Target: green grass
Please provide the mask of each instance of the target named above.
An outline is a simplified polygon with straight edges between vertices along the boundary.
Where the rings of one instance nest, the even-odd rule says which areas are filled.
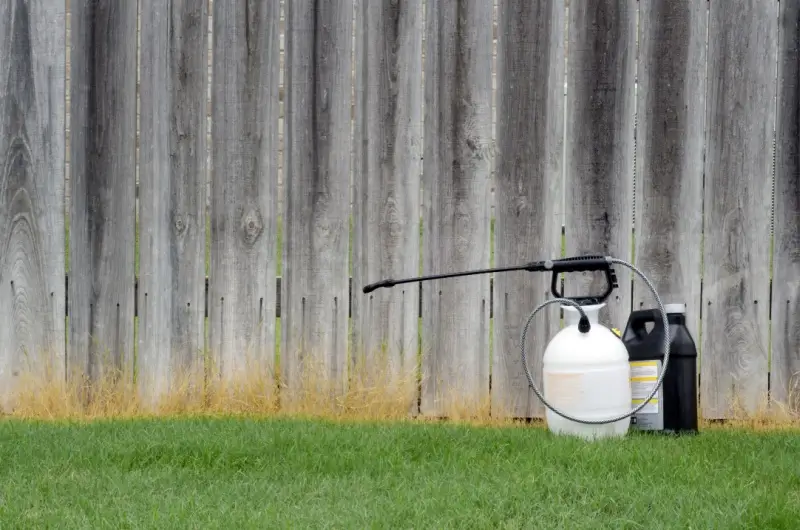
[[[52,528],[510,528],[584,529],[665,528],[797,528],[800,505],[800,438],[796,434],[710,431],[693,438],[656,438],[640,435],[619,441],[592,444],[556,438],[540,428],[495,428],[448,425],[335,424],[302,420],[185,419],[166,421],[101,422],[81,425],[8,421],[0,424],[0,523],[3,527]]]

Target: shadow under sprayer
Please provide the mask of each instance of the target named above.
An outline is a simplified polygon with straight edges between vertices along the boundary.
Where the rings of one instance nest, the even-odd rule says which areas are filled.
[[[586,255],[574,257],[531,262],[523,265],[430,275],[396,280],[386,279],[363,287],[364,293],[400,284],[483,274],[522,271],[552,273],[551,298],[534,309],[523,326],[520,342],[520,355],[529,385],[545,406],[547,424],[550,432],[592,439],[624,436],[632,425],[635,430],[668,433],[697,433],[696,346],[685,324],[685,304],[664,305],[649,279],[634,266],[620,259],[601,255]],[[646,284],[656,303],[656,309],[645,309],[632,312],[621,337],[599,322],[599,315],[609,296],[618,285],[614,264],[628,267]],[[539,311],[552,304],[560,304],[564,312],[565,325],[547,344],[543,358],[543,394],[536,385],[528,367],[525,344],[530,324]],[[606,281],[605,293],[595,296],[564,297],[558,290],[559,273],[604,272]]]

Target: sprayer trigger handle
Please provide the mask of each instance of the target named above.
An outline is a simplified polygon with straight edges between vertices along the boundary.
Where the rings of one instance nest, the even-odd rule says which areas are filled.
[[[600,295],[577,297],[568,297],[572,300],[582,305],[594,305],[602,302],[610,296],[614,289],[618,287],[618,280],[609,257],[598,255],[589,255],[585,256],[579,256],[557,260],[553,260],[552,265],[548,268],[552,271],[551,292],[556,298],[564,298],[558,287],[558,274],[561,272],[575,272],[602,271],[605,273],[606,285],[606,289],[604,293]]]
[[[555,273],[568,272],[579,272],[602,271],[611,269],[611,263],[607,257],[600,255],[585,255],[545,261],[545,268]]]

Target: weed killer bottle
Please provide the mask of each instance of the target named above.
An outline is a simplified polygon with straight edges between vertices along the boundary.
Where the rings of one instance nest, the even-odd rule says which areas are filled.
[[[696,345],[686,325],[686,304],[666,304],[664,307],[669,325],[670,341],[670,357],[667,371],[660,388],[647,405],[631,418],[631,426],[633,430],[667,433],[693,434],[698,432],[696,363],[697,359]],[[637,407],[650,394],[662,369],[664,358],[660,351],[664,333],[660,311],[656,308],[631,312],[622,339],[628,352],[631,369],[631,386],[632,404]]]

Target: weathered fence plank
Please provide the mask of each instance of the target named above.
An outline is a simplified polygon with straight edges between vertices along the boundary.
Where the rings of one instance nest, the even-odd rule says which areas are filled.
[[[143,398],[154,400],[183,383],[196,384],[202,380],[204,337],[205,272],[206,126],[207,0],[199,0],[165,3],[160,0],[141,0],[140,176],[139,215],[140,250],[138,300],[139,323],[137,365],[137,378]]]
[[[298,390],[310,379],[332,386],[331,391],[337,393],[345,388],[347,372],[348,319],[348,258],[351,138],[351,119],[353,0],[294,0],[286,4],[286,78],[284,181],[285,190],[283,291],[282,296],[282,328],[281,369],[283,382],[290,391]],[[281,398],[289,402],[295,397],[284,391]]]
[[[64,216],[65,124],[65,8],[56,2],[8,0],[0,11],[0,85],[0,387],[3,393],[10,392],[19,373],[44,369],[56,378],[63,377],[65,346],[64,334],[65,274]]]
[[[275,358],[275,315],[277,254],[276,250],[277,216],[279,85],[279,0],[215,0],[213,7],[213,42],[212,111],[211,240],[209,282],[209,353],[213,372],[225,381],[246,377],[271,379]]]
[[[746,410],[752,411],[766,403],[768,378],[769,283],[773,129],[776,116],[776,87],[775,74],[778,28],[775,4],[745,0],[710,2],[708,49],[708,92],[706,130],[703,316],[701,368],[701,409],[705,418],[723,418],[732,413],[733,398]]]
[[[71,0],[71,94],[70,123],[71,193],[70,221],[69,343],[66,366],[70,376],[86,376],[94,379],[106,373],[106,369],[133,373],[135,213],[136,59],[137,3],[112,0]]]
[[[636,25],[637,0],[598,0],[572,3],[569,10],[567,75],[568,81],[566,135],[565,213],[566,255],[603,254],[627,260],[631,259],[634,156],[634,132]],[[621,328],[625,323],[631,308],[631,274],[628,268],[615,267],[620,287],[606,300],[607,308],[601,318],[601,322]],[[605,279],[601,273],[570,273],[565,278],[564,295],[569,296],[600,294],[605,290]]]
[[[489,217],[491,134],[492,3],[485,0],[428,1],[426,9],[425,96],[425,139],[423,171],[424,206],[423,211],[423,272],[427,274],[488,267],[490,257],[490,226]],[[470,409],[488,404],[489,380],[488,326],[489,322],[489,277],[483,275],[456,279],[438,280],[423,285],[422,376],[421,413],[433,415],[447,414],[453,405]]]
[[[699,340],[701,275],[704,122],[706,75],[706,3],[689,0],[654,0],[640,3],[639,29],[637,129],[634,254],[636,266],[651,280],[664,303],[685,303],[687,308],[687,325],[695,341]],[[654,308],[656,303],[648,288],[637,276],[633,278],[634,309]]]
[[[369,380],[397,384],[411,383],[416,388],[419,288],[411,284],[388,290],[382,289],[365,296],[360,290],[365,284],[385,278],[398,278],[417,275],[419,264],[420,177],[422,166],[422,0],[414,0],[398,3],[391,0],[357,0],[356,9],[354,189],[353,212],[354,223],[352,312],[353,324],[352,356],[360,373]]]
[[[496,185],[495,264],[502,266],[561,256],[562,203],[564,108],[564,38],[565,12],[563,0],[500,0],[498,32],[497,158]],[[492,375],[492,415],[520,417],[543,416],[543,406],[529,386],[520,357],[520,333],[530,312],[550,296],[550,275],[520,272],[498,274],[495,278],[495,347]],[[545,346],[559,327],[558,308],[543,311],[530,326],[526,347],[530,372],[541,389],[541,362]]]
[[[770,389],[771,399],[797,410],[800,405],[800,159],[800,82],[800,0],[781,0],[780,5],[780,29],[778,73],[778,92],[775,182],[773,281],[772,292],[772,351]]]

